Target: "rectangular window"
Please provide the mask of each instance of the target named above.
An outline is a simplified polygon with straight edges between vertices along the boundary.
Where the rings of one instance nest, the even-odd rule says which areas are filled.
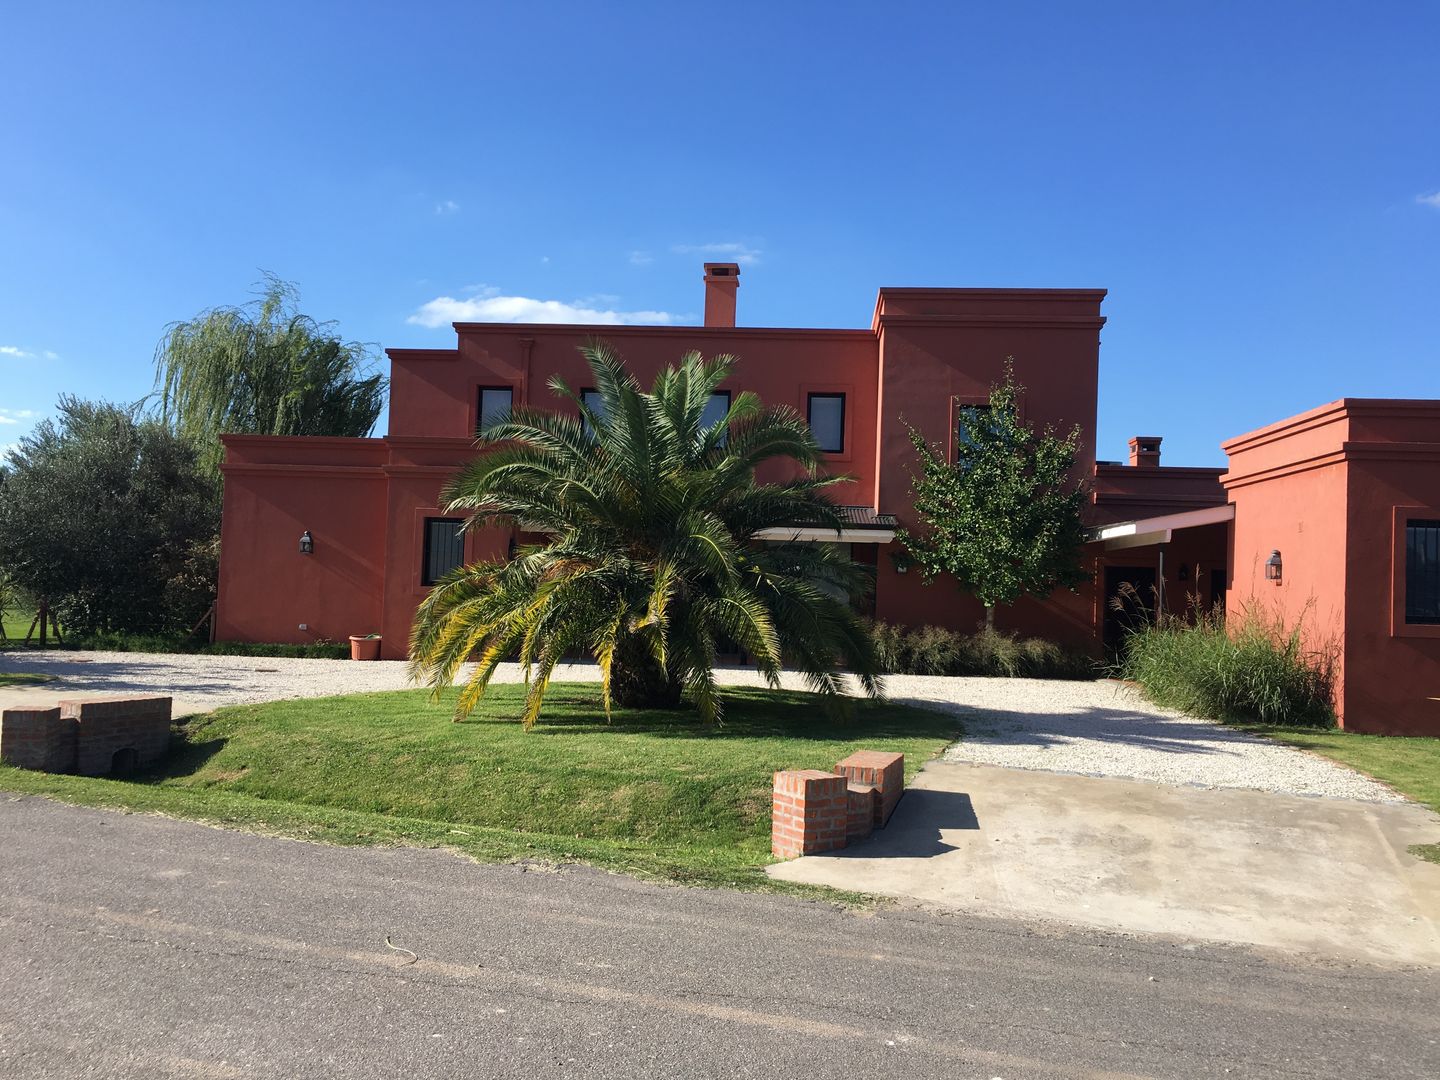
[[[956,436],[956,447],[966,447],[974,444],[977,433],[983,432],[992,421],[990,415],[991,409],[990,405],[966,405],[957,409]]]
[[[1440,520],[1411,520],[1406,523],[1405,544],[1405,620],[1407,624],[1440,625]]]
[[[424,536],[422,566],[422,585],[432,585],[446,574],[462,565],[464,560],[462,527],[464,519],[440,518],[426,518],[424,525]]]
[[[499,417],[509,412],[513,404],[513,390],[509,387],[482,387],[479,392],[479,419],[478,428],[482,429],[492,423]]]
[[[598,417],[603,420],[606,414],[601,392],[595,389],[582,389],[580,395],[582,402]],[[581,419],[587,433],[590,433],[590,425],[588,420]]]
[[[807,417],[810,428],[822,451],[829,453],[843,453],[844,447],[845,395],[841,393],[812,393],[808,395]]]
[[[702,428],[708,429],[722,422],[728,413],[731,405],[731,393],[727,391],[718,391],[712,393],[702,414]],[[722,436],[722,445],[726,436]]]

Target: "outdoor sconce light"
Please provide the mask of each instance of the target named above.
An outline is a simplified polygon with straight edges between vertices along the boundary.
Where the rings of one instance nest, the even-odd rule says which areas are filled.
[[[303,531],[299,541],[299,550],[301,554],[306,555],[313,554],[314,546],[314,541],[311,533],[308,529]]]
[[[1265,579],[1279,584],[1282,579],[1282,560],[1280,551],[1277,549],[1272,551],[1265,563]]]
[[[1190,572],[1188,564],[1181,563],[1177,571],[1177,580],[1180,582],[1188,582],[1190,578]]]
[[[902,552],[896,552],[891,556],[895,572],[902,575],[908,573],[913,563],[912,557],[908,553]]]

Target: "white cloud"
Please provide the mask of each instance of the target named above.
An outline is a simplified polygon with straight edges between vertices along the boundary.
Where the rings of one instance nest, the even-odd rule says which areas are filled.
[[[759,262],[762,254],[760,250],[741,243],[707,243],[707,244],[673,245],[672,253],[690,255],[696,254],[713,257],[718,261],[722,258],[726,261],[732,261],[741,265],[753,265]]]
[[[0,424],[4,424],[13,425],[18,424],[18,420],[0,413]]]
[[[460,208],[459,204],[453,200],[446,199],[435,205],[435,214],[440,215],[449,215],[458,212]]]
[[[31,420],[40,416],[35,410],[25,409],[18,410],[0,409],[0,424],[16,425],[23,420]]]
[[[628,256],[628,260],[632,265],[639,266],[643,266],[648,265],[654,262],[654,257],[650,252],[642,250],[632,250]]]
[[[464,298],[441,296],[426,303],[407,319],[407,323],[435,328],[459,322],[542,323],[619,325],[636,324],[674,324],[683,321],[683,316],[663,311],[625,311],[616,309],[617,297],[592,297],[569,302],[502,295],[498,289],[486,287],[474,290],[475,294]]]
[[[1425,194],[1415,196],[1417,203],[1435,208],[1440,210],[1440,190],[1427,195]]]
[[[49,350],[43,350],[39,352],[23,349],[17,346],[9,345],[0,345],[0,357],[6,357],[19,360],[32,360],[36,359],[55,360],[59,358],[57,353]]]

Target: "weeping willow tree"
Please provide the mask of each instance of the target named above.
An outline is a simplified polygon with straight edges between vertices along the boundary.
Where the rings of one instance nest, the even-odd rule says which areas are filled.
[[[825,494],[841,478],[819,475],[822,453],[804,420],[790,407],[765,407],[752,392],[737,393],[723,418],[707,414],[717,389],[732,369],[733,359],[688,354],[644,391],[608,346],[585,348],[598,398],[589,402],[556,376],[548,385],[578,416],[520,406],[486,425],[478,435],[483,452],[454,477],[442,496],[450,511],[468,515],[466,529],[516,524],[547,538],[508,561],[465,565],[441,580],[419,608],[411,636],[411,674],[441,694],[472,656],[477,660],[457,703],[457,720],[474,708],[501,662],[516,656],[529,673],[524,724],[535,723],[555,665],[572,652],[590,653],[600,665],[604,705],[673,709],[687,692],[705,720],[717,720],[722,709],[713,673],[717,643],[727,638],[745,648],[769,683],[778,687],[782,666],[796,670],[834,704],[844,692],[847,668],[870,696],[882,691],[873,641],[849,602],[872,585],[865,570],[851,562],[845,544],[786,542],[757,545],[753,535],[773,527],[842,529],[841,513]],[[800,466],[800,475],[785,483],[760,483],[756,470],[777,460]]]
[[[375,367],[369,346],[339,339],[333,322],[321,323],[298,311],[298,288],[267,272],[256,301],[240,307],[218,307],[167,327],[156,353],[156,395],[162,419],[195,442],[207,470],[216,470],[223,452],[218,436],[229,433],[284,435],[365,436],[371,432],[385,401],[386,379]]]

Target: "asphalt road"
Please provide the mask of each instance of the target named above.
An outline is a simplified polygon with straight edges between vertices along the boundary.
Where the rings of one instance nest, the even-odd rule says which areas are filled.
[[[150,817],[64,807],[36,798],[0,800],[0,1075],[10,1080],[46,1077],[348,1078],[551,1077],[976,1077],[1436,1077],[1440,1072],[1440,972],[1346,965],[988,919],[892,910],[864,916],[786,898],[658,887],[596,872],[480,866],[437,851],[329,848]]]

